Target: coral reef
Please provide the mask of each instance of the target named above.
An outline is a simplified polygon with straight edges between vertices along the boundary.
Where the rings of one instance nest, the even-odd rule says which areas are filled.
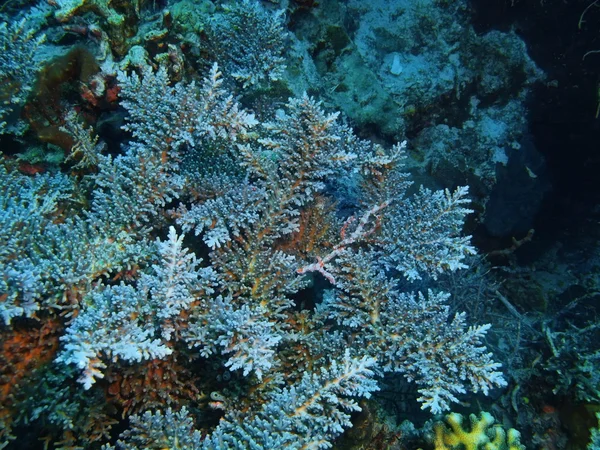
[[[371,438],[373,446],[425,444],[427,437],[412,424],[375,424],[384,414],[380,399],[394,397],[397,418],[424,421],[470,400],[519,416],[518,428],[532,413],[518,393],[540,360],[556,393],[577,391],[581,402],[598,399],[596,327],[579,320],[559,324],[531,319],[498,292],[491,265],[479,258],[471,234],[478,224],[496,236],[525,229],[544,189],[543,162],[532,145],[524,146],[527,129],[525,99],[531,85],[544,77],[515,31],[477,34],[470,24],[465,1],[321,2],[54,0],[44,5],[6,9],[0,19],[0,138],[3,145],[0,163],[0,363],[0,448],[29,448],[37,438],[54,448],[203,448],[330,448],[355,424],[362,444]],[[429,443],[440,449],[522,449],[519,432],[494,425],[492,414],[470,415],[471,426],[457,413],[434,425]],[[521,334],[547,341],[549,351],[524,369],[518,350]],[[508,178],[534,191],[519,212],[498,217],[512,199]],[[511,261],[519,247],[532,241],[533,233],[490,256]],[[506,376],[493,348],[511,368],[522,365]],[[489,397],[510,383],[510,392]]]
[[[84,389],[92,391],[111,365],[111,380],[133,365],[174,358],[182,352],[221,362],[224,368],[252,386],[248,397],[227,395],[220,400],[226,415],[201,445],[222,448],[253,442],[262,447],[311,445],[332,440],[351,424],[348,412],[360,410],[354,397],[368,397],[376,389],[375,370],[399,372],[418,384],[423,407],[439,413],[467,389],[485,392],[505,382],[481,342],[488,326],[465,329],[464,316],[458,313],[450,322],[445,293],[401,293],[387,271],[413,279],[461,269],[464,257],[474,251],[459,229],[465,215],[466,188],[436,192],[423,189],[410,200],[404,198],[409,182],[399,168],[405,143],[387,150],[356,138],[350,129],[308,96],[290,100],[284,113],[261,125],[222,90],[216,65],[199,87],[181,82],[169,87],[164,70],[144,69],[142,77],[119,74],[125,108],[130,112],[128,128],[135,138],[118,158],[96,154],[98,172],[90,174],[89,209],[58,210],[56,201],[68,201],[73,181],[49,174],[36,179],[40,186],[5,169],[6,199],[22,199],[24,182],[34,203],[46,182],[56,184],[56,200],[40,210],[35,232],[29,230],[22,238],[39,234],[49,247],[42,255],[63,260],[49,279],[45,270],[28,275],[46,264],[32,244],[30,258],[39,258],[31,268],[15,245],[7,245],[11,279],[35,279],[35,289],[24,283],[12,288],[11,303],[3,302],[7,326],[31,310],[47,316],[58,305],[75,313],[65,330],[57,363],[76,367]],[[320,205],[327,179],[337,173],[355,176],[364,205],[340,223],[333,207],[321,212],[322,220],[341,232],[314,241],[309,253],[303,244],[297,257],[293,242],[299,243],[300,219],[306,208]],[[185,230],[195,229],[209,254],[206,263],[183,246],[183,237],[171,226],[166,240],[147,240],[148,228],[161,229],[168,202],[188,197],[192,206],[182,203],[170,213]],[[212,198],[197,197],[188,187],[189,179],[204,179],[207,186],[214,175],[200,166],[178,169],[190,159],[206,157],[206,150],[212,159],[237,168],[212,188]],[[296,311],[292,297],[320,276],[331,285],[321,304],[313,310]],[[109,393],[124,395],[121,408],[151,408],[156,400],[130,395],[123,381],[118,392],[113,383]],[[25,204],[15,203],[7,219],[14,228]],[[45,299],[51,291],[63,296],[56,306]],[[48,219],[59,213],[66,215],[58,224]],[[86,260],[77,253],[94,245]],[[160,412],[139,418],[160,420]],[[122,436],[135,442],[136,430]],[[337,331],[328,331],[327,323],[338,323]],[[419,323],[436,323],[436,329],[421,327]],[[172,387],[156,387],[167,396]],[[148,386],[156,381],[154,374],[144,382]],[[223,181],[230,186],[218,194]],[[175,383],[173,394],[184,389]],[[70,255],[61,249],[71,245]]]

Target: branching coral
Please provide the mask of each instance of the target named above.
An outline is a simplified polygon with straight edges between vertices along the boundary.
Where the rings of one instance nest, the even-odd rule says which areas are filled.
[[[207,29],[209,47],[219,63],[245,88],[270,82],[281,78],[285,67],[283,55],[285,46],[286,32],[284,26],[284,11],[272,12],[266,10],[258,1],[241,0],[225,5],[223,12],[214,15],[208,24]]]
[[[467,188],[434,192],[423,189],[411,197],[406,193],[409,183],[401,168],[405,143],[387,149],[356,137],[350,127],[307,94],[289,101],[267,121],[242,108],[224,88],[221,73],[215,64],[202,82],[170,82],[166,68],[142,68],[139,74],[120,72],[121,104],[129,114],[125,129],[133,135],[119,156],[107,156],[90,149],[97,172],[81,176],[43,175],[28,180],[2,166],[6,207],[1,217],[3,247],[2,312],[8,327],[22,316],[68,314],[57,363],[74,371],[85,395],[102,397],[105,387],[122,411],[130,415],[131,428],[122,434],[121,448],[164,446],[192,448],[326,448],[351,424],[351,413],[361,410],[357,401],[377,391],[377,377],[384,372],[398,372],[417,385],[422,406],[436,413],[447,410],[466,390],[485,393],[506,383],[482,342],[489,325],[467,328],[464,313],[451,316],[445,292],[401,292],[401,280],[413,280],[463,268],[465,256],[475,251],[460,229],[467,213]],[[222,393],[213,404],[221,421],[201,430],[196,410],[197,382],[218,386]],[[351,180],[355,200],[346,211],[336,206],[342,180]],[[162,383],[169,360],[184,365],[187,375],[180,382]],[[195,368],[217,367],[221,378],[197,381]],[[160,399],[169,403],[169,391],[177,396],[170,410],[144,411]],[[71,129],[77,140],[93,142],[80,127]],[[83,191],[83,201],[75,202],[73,191]],[[143,380],[130,375],[142,366]],[[157,391],[155,396],[139,392],[145,388]],[[198,237],[184,235],[193,229]]]
[[[38,29],[25,18],[17,22],[9,23],[0,20],[0,134],[9,130],[9,125],[17,120],[12,115],[18,116],[19,110],[25,103],[34,83],[36,74],[39,67],[34,57],[36,52],[45,39],[43,35],[36,36]]]

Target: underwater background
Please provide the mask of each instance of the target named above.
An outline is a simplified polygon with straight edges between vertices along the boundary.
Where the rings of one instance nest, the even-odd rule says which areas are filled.
[[[7,0],[0,5],[0,448],[12,449],[600,449],[600,152],[600,2],[585,0],[213,0]]]

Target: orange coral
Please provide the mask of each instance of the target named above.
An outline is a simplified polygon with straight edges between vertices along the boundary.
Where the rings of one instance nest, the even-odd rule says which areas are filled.
[[[62,330],[62,325],[57,319],[51,318],[44,321],[39,325],[34,327],[16,327],[12,330],[4,330],[1,335],[2,346],[0,352],[0,403],[5,405],[13,390],[26,377],[34,371],[54,359],[59,345],[59,336]]]
[[[156,359],[147,361],[140,365],[128,367],[119,372],[113,371],[107,373],[106,378],[109,382],[107,393],[108,399],[123,409],[123,416],[154,408],[163,408],[167,405],[179,407],[197,398],[201,394],[196,386],[197,380],[188,369],[178,363],[174,352],[171,356],[163,360]]]
[[[315,249],[322,247],[332,247],[329,239],[335,237],[336,232],[332,230],[333,221],[332,218],[335,211],[335,204],[331,201],[324,197],[316,197],[315,202],[308,207],[300,211],[299,227],[298,231],[294,232],[289,239],[278,243],[277,249],[298,254],[303,258],[307,258],[314,255]]]
[[[12,330],[4,329],[0,335],[0,342],[2,342],[0,350],[0,423],[4,426],[0,428],[0,437],[8,437],[13,418],[14,396],[22,382],[30,376],[36,370],[48,363],[54,358],[59,345],[59,337],[62,330],[62,325],[57,319],[51,318],[35,326],[23,327],[16,327]]]

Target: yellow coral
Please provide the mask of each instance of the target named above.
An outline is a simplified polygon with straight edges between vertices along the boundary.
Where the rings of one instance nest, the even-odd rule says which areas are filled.
[[[444,422],[440,421],[434,425],[435,437],[434,441],[435,445],[435,450],[452,450],[456,449],[473,450],[524,450],[525,448],[520,442],[520,434],[517,430],[509,429],[507,434],[501,425],[492,426],[495,420],[491,414],[486,412],[482,412],[479,418],[474,413],[469,416],[471,424],[468,430],[463,427],[463,416],[456,413],[452,413],[446,416],[446,422],[450,428],[448,428]]]

